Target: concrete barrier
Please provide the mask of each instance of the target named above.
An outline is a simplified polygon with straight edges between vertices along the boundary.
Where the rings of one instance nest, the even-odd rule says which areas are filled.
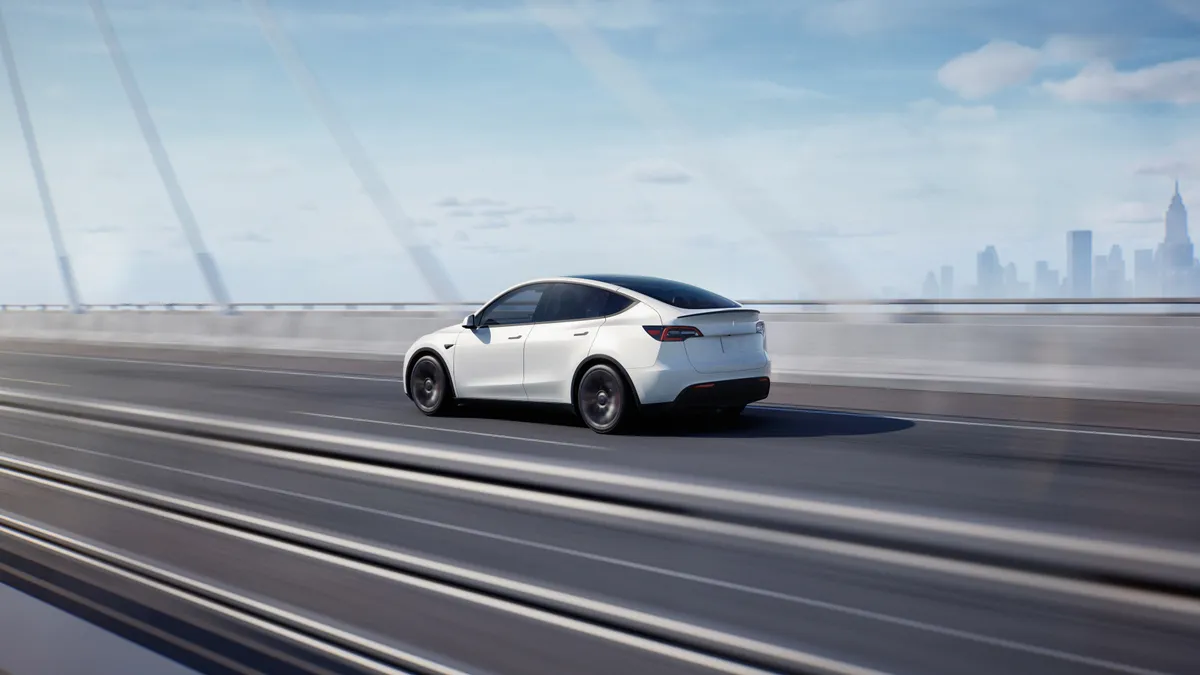
[[[927,390],[1200,404],[1200,317],[1147,315],[1027,314],[773,313],[764,315],[776,378],[788,382]],[[438,327],[455,323],[461,315],[428,311],[260,311],[231,316],[210,312],[174,311],[127,311],[74,314],[62,312],[0,312],[0,339],[82,344],[169,347],[253,353],[316,355],[391,360],[400,358],[415,338]]]

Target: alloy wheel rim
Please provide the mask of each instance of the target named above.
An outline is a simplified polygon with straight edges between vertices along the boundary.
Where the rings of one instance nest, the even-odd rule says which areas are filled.
[[[437,364],[430,359],[426,358],[418,362],[414,367],[412,373],[412,390],[414,399],[420,408],[427,411],[435,409],[441,399],[443,390],[441,373]]]
[[[622,389],[618,380],[611,372],[604,370],[596,370],[586,374],[580,386],[580,409],[586,421],[594,427],[606,428],[615,423],[621,413],[622,399]]]

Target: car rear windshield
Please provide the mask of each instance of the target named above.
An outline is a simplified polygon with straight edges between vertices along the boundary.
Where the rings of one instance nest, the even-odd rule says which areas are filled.
[[[706,290],[691,285],[664,279],[649,277],[621,276],[588,276],[584,278],[606,283],[610,283],[650,297],[654,299],[681,309],[696,310],[738,308],[739,304],[729,299]]]

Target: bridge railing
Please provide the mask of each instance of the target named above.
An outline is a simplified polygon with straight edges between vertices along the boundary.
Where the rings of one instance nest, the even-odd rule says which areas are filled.
[[[1158,298],[1125,298],[982,298],[956,299],[892,299],[786,300],[752,299],[739,301],[746,306],[777,313],[802,312],[941,313],[1116,313],[1193,314],[1200,305],[1200,297]],[[407,302],[268,302],[234,303],[230,307],[235,311],[457,311],[469,312],[478,308],[483,302],[452,303]],[[221,307],[212,303],[117,303],[82,305],[80,309],[86,312],[143,311],[219,311]],[[0,304],[0,312],[70,312],[69,304]]]

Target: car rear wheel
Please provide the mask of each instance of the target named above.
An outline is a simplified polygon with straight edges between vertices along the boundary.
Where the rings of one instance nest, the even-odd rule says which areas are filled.
[[[630,389],[620,374],[612,367],[606,364],[597,364],[586,371],[580,380],[577,391],[578,412],[584,423],[594,431],[601,434],[613,433],[628,427],[637,413]]]
[[[417,360],[410,371],[408,380],[410,395],[416,406],[423,414],[430,416],[442,415],[452,407],[454,403],[448,376],[440,362],[434,356],[424,355]]]

